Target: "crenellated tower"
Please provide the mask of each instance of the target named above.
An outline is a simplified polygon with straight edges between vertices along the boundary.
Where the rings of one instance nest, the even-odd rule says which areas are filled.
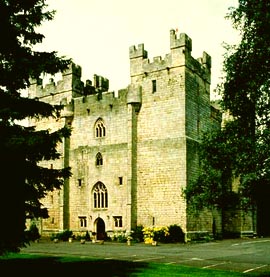
[[[205,51],[199,59],[192,56],[192,39],[186,34],[170,30],[169,35],[170,45],[169,53],[164,57],[158,56],[150,60],[143,44],[129,47],[130,69],[130,84],[115,94],[109,91],[109,79],[95,74],[93,80],[81,81],[81,67],[72,63],[67,70],[62,73],[62,79],[56,83],[52,78],[48,84],[43,84],[41,80],[30,80],[29,97],[53,104],[62,104],[64,107],[59,120],[32,122],[38,129],[56,130],[66,125],[73,127],[71,137],[59,145],[60,159],[48,166],[56,167],[71,166],[73,175],[65,183],[61,191],[48,196],[44,204],[50,207],[49,214],[54,220],[44,220],[43,226],[48,232],[67,229],[80,234],[87,231],[96,233],[99,240],[106,235],[113,236],[141,225],[145,227],[154,226],[168,226],[174,224],[180,225],[185,233],[201,230],[211,230],[213,223],[212,217],[206,212],[199,221],[187,213],[188,206],[181,192],[195,179],[198,173],[198,145],[203,132],[220,125],[221,118],[210,102],[211,58]],[[214,223],[219,227],[217,219]]]
[[[136,179],[136,214],[137,222],[147,226],[151,225],[164,226],[176,223],[182,226],[185,231],[195,228],[186,213],[187,207],[186,203],[182,196],[182,191],[196,176],[198,167],[197,147],[201,133],[211,127],[210,83],[211,79],[211,58],[205,51],[199,59],[192,58],[192,40],[187,34],[181,33],[177,35],[175,30],[170,30],[170,52],[163,57],[155,56],[151,62],[148,58],[148,53],[145,49],[143,44],[129,47],[131,88],[130,95],[135,98],[136,88],[140,88],[140,109],[136,118],[136,137],[132,139],[136,144],[137,153],[133,166],[137,168]]]

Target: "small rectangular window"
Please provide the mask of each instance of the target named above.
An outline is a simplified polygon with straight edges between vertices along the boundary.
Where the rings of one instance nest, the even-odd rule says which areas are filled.
[[[87,227],[87,221],[86,217],[79,217],[79,219],[80,227],[85,228],[83,227]]]
[[[123,177],[119,177],[119,185],[123,185]]]
[[[156,80],[152,80],[152,93],[155,93],[157,90],[157,85]]]
[[[81,187],[82,185],[82,179],[78,179],[78,186]]]
[[[114,216],[115,227],[122,227],[122,216]]]

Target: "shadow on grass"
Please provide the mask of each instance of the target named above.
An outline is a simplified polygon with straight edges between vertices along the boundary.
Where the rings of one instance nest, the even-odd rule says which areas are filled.
[[[0,272],[1,276],[30,276],[38,275],[50,277],[57,276],[68,276],[72,273],[78,276],[95,276],[93,275],[108,277],[122,277],[139,276],[143,277],[147,276],[166,277],[182,276],[184,277],[191,276],[208,277],[212,276],[219,277],[238,277],[242,276],[259,277],[270,277],[269,273],[246,274],[238,272],[204,269],[194,267],[190,267],[173,264],[152,263],[136,262],[131,261],[94,259],[81,257],[48,257],[32,255],[14,255],[0,258]]]
[[[144,271],[148,267],[148,263],[136,263],[127,261],[111,260],[92,260],[80,258],[74,259],[55,257],[37,257],[29,259],[16,258],[6,259],[0,259],[0,272],[4,272],[8,273],[8,276],[16,276],[25,274],[29,275],[30,272],[37,274],[42,274],[42,276],[46,274],[51,274],[51,276],[56,276],[57,273],[59,276],[63,276],[67,273],[67,277],[71,273],[82,274],[86,274],[92,276],[90,273],[101,274],[97,276],[120,276],[124,277],[127,276],[136,275]]]

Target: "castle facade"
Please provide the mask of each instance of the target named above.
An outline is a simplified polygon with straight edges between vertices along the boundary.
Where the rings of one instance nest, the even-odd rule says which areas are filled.
[[[181,191],[196,177],[198,166],[197,146],[202,132],[215,128],[219,128],[221,123],[221,114],[210,104],[211,58],[205,51],[199,59],[192,58],[192,40],[184,33],[178,34],[172,29],[170,35],[170,53],[163,58],[157,56],[150,62],[143,44],[129,48],[130,67],[130,85],[116,93],[110,92],[108,79],[95,75],[93,81],[87,80],[84,84],[81,80],[81,67],[73,64],[62,75],[62,79],[55,84],[53,80],[43,87],[41,80],[32,81],[29,91],[29,97],[50,103],[65,105],[60,121],[48,120],[31,122],[38,129],[46,129],[55,130],[66,125],[71,126],[72,132],[70,139],[65,139],[59,147],[61,158],[45,165],[56,168],[71,166],[72,177],[66,180],[62,190],[49,193],[43,203],[48,209],[50,218],[42,220],[41,228],[43,233],[60,231],[67,229],[76,232],[88,231],[97,233],[98,240],[113,232],[129,231],[136,226],[168,226],[172,224],[180,225],[185,233],[205,231],[213,232],[213,216],[208,213],[196,219],[188,214],[186,201]]]

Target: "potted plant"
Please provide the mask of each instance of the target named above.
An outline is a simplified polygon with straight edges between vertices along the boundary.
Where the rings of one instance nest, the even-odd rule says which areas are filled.
[[[131,236],[127,236],[127,245],[130,246],[131,244],[132,237]]]
[[[92,232],[92,243],[95,243],[96,241],[96,232]]]
[[[80,241],[81,244],[85,244],[86,241],[83,237]]]

